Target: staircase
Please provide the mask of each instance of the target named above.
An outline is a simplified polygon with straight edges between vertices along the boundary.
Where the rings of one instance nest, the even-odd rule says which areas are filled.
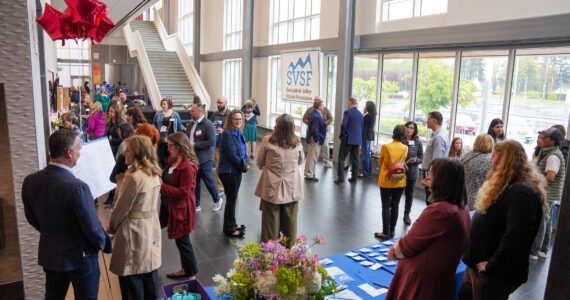
[[[182,104],[191,104],[195,93],[193,88],[185,72],[181,62],[176,52],[166,50],[153,21],[145,21],[135,20],[130,23],[130,27],[132,32],[138,31],[144,43],[144,45],[161,98],[171,98],[174,104],[174,110],[182,110]],[[161,102],[151,99],[155,102]]]

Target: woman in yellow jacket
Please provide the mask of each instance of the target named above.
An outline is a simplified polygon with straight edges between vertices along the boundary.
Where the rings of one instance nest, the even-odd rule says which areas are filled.
[[[394,164],[400,162],[403,169],[407,156],[408,148],[403,143],[407,128],[403,125],[397,125],[393,131],[393,141],[382,146],[378,161],[380,168],[380,172],[378,182],[380,189],[382,205],[382,214],[383,232],[374,233],[376,238],[384,239],[390,239],[394,237],[394,232],[398,217],[398,211],[400,199],[406,184],[405,170],[393,170],[396,174],[391,176],[391,170]],[[403,171],[404,175],[396,176]]]

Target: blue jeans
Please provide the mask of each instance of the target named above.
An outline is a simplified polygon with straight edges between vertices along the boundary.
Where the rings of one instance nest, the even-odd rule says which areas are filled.
[[[200,185],[202,179],[205,184],[215,203],[219,202],[219,196],[217,186],[215,181],[212,175],[212,170],[214,166],[213,160],[209,160],[209,161],[202,163],[199,168],[197,173],[195,193],[196,201],[196,207],[200,206],[201,184]]]
[[[367,177],[372,175],[371,174],[371,158],[370,147],[371,141],[367,140],[363,140],[362,143],[362,150],[361,154],[362,160],[362,174]]]
[[[45,299],[64,299],[68,291],[70,282],[73,286],[74,294],[74,299],[91,299],[96,300],[98,297],[100,271],[98,263],[98,253],[83,258],[83,261],[79,267],[73,271],[65,272],[52,271],[44,268],[44,271],[46,275],[45,292]]]

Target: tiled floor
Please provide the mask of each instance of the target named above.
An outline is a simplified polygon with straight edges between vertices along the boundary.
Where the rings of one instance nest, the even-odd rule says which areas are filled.
[[[319,161],[316,171],[319,182],[304,181],[305,199],[300,202],[298,218],[298,233],[310,237],[317,234],[325,236],[326,245],[314,247],[314,254],[323,257],[358,248],[377,242],[373,236],[374,232],[381,231],[381,212],[380,191],[376,184],[377,176],[362,180],[355,184],[346,183],[342,185],[335,185],[333,169],[325,169],[323,164]],[[198,213],[195,231],[190,236],[198,263],[199,272],[198,277],[204,286],[214,285],[212,278],[216,273],[224,274],[228,271],[237,255],[229,241],[222,233],[223,210],[212,212],[213,201],[204,187],[202,199],[202,211]],[[261,213],[259,209],[259,200],[253,193],[261,171],[255,165],[243,177],[238,200],[237,213],[238,223],[247,225],[246,237],[237,241],[241,246],[249,241],[260,241],[261,221]],[[509,299],[542,299],[550,260],[541,259],[537,262],[531,262],[529,281],[515,292]],[[165,275],[180,268],[180,263],[178,251],[173,240],[168,240],[166,230],[163,230],[162,266],[158,272],[160,285],[172,282]],[[413,222],[425,207],[424,192],[416,188],[411,217]],[[404,200],[400,201],[400,214],[395,235],[403,236],[409,228],[402,223]],[[99,207],[101,218],[106,219],[107,211]],[[117,281],[112,280],[112,285]]]

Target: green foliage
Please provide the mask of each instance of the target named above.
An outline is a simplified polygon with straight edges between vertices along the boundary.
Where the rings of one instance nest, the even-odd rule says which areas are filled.
[[[260,246],[260,245],[254,242],[249,242],[251,243],[248,243],[244,246],[240,250],[246,258],[247,257],[254,258],[258,256],[258,254],[262,253],[264,251],[263,250]]]
[[[301,273],[298,269],[288,269],[280,266],[275,274],[276,280],[276,289],[283,298],[286,298],[289,294],[290,291],[293,292],[297,290],[301,283],[303,277]]]
[[[407,122],[403,120],[400,120],[380,119],[380,132],[388,133],[392,133],[394,129],[395,126],[399,125],[403,125]],[[425,136],[427,128],[426,126],[420,123],[417,123],[418,129],[418,136]]]
[[[228,278],[232,281],[231,285],[244,287],[246,288],[240,288],[230,289],[228,292],[232,299],[248,299],[250,295],[254,295],[253,284],[251,277],[246,270],[237,270],[235,274]]]
[[[328,272],[325,270],[323,266],[319,266],[318,268],[318,272],[324,280],[323,282],[323,286],[318,292],[308,298],[311,300],[324,300],[327,295],[335,295],[336,293],[336,282],[332,277],[328,276]]]
[[[442,107],[447,107],[451,104],[453,87],[453,66],[447,64],[439,60],[433,60],[429,59],[421,62],[418,75],[418,90],[416,98],[416,108],[422,111],[426,116],[429,112],[438,110]],[[458,98],[458,103],[463,107],[469,106],[470,102],[476,101],[474,94],[477,90],[476,86],[469,80],[462,80],[460,87]]]
[[[360,78],[354,78],[353,83],[352,93],[354,97],[356,97],[359,102],[370,101],[375,101],[376,97],[377,83],[377,77],[373,77],[368,80],[363,80]]]

